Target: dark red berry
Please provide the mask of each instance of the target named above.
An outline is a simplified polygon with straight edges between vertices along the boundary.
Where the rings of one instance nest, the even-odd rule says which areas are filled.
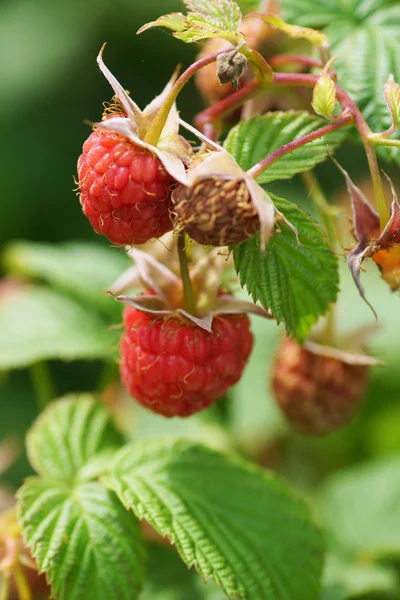
[[[151,410],[169,417],[178,416],[185,417],[204,409],[220,397],[233,385],[239,381],[253,345],[253,337],[250,331],[250,322],[247,315],[228,315],[213,318],[212,334],[195,325],[187,324],[175,317],[165,318],[158,318],[127,306],[124,311],[125,332],[121,348],[121,373],[122,381],[132,397]]]
[[[277,354],[274,368],[272,385],[274,393],[279,405],[285,416],[294,428],[303,433],[313,435],[324,435],[341,427],[348,423],[362,399],[367,383],[369,371],[369,366],[352,364],[338,359],[321,355],[302,347],[294,341],[287,338],[280,347]]]

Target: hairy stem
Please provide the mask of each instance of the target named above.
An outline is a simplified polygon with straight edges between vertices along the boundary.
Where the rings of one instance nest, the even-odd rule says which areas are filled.
[[[268,59],[269,64],[274,68],[284,66],[289,64],[291,65],[296,64],[308,67],[313,67],[322,68],[323,66],[322,62],[319,60],[309,56],[292,54],[279,54],[274,56],[273,56]]]
[[[156,146],[159,140],[171,109],[178,96],[182,89],[191,78],[194,75],[202,68],[216,61],[218,56],[227,52],[226,49],[210,56],[201,58],[190,66],[175,82],[163,105],[152,122],[145,136],[144,141],[152,145]],[[273,72],[270,66],[265,60],[260,53],[249,48],[244,44],[243,49],[239,44],[238,49],[247,57],[256,73],[256,81],[260,80],[264,83],[273,81]]]
[[[374,142],[370,137],[372,133],[357,105],[343,89],[335,83],[336,96],[341,105],[343,113],[351,113],[356,128],[362,139],[367,157],[375,194],[377,208],[380,216],[381,226],[385,226],[389,219],[389,213],[374,147]],[[251,82],[227,98],[198,114],[195,120],[196,124],[199,129],[229,114],[254,95],[263,91],[266,86],[262,87],[256,79]],[[320,76],[308,73],[275,73],[272,85],[298,86],[314,88]]]
[[[49,367],[44,361],[34,363],[30,367],[30,371],[32,383],[34,390],[37,404],[39,412],[43,411],[49,402],[50,402],[54,399],[55,395]]]
[[[178,253],[180,266],[180,270],[183,287],[184,301],[184,309],[190,314],[194,316],[196,315],[196,308],[193,290],[189,272],[187,255],[186,252],[186,236],[184,230],[178,233]]]
[[[294,140],[282,146],[270,154],[264,159],[255,165],[246,173],[252,177],[255,178],[271,165],[284,156],[292,152],[298,148],[340,128],[344,127],[352,123],[353,119],[352,114],[347,114],[327,125],[315,131]]]
[[[252,98],[257,94],[261,93],[263,89],[255,78],[250,82],[237,91],[232,93],[227,97],[197,114],[194,119],[194,123],[197,128],[208,136],[211,129],[212,124],[217,123],[222,118],[228,116],[243,105],[243,103]]]
[[[400,139],[389,139],[377,137],[370,137],[370,140],[373,145],[380,145],[385,146],[400,147]]]

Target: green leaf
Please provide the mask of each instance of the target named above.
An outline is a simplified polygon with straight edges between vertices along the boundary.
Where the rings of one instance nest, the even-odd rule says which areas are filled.
[[[77,242],[70,242],[62,244],[52,244],[18,241],[8,245],[4,254],[3,259],[6,270],[12,275],[33,277],[42,279],[81,300],[88,302],[93,306],[108,313],[114,314],[116,304],[106,292],[115,279],[126,269],[129,264],[125,254],[117,252],[97,244]]]
[[[388,594],[393,594],[400,591],[395,569],[390,567],[377,564],[351,564],[347,558],[341,558],[332,554],[328,554],[325,564],[324,583],[326,588],[346,590],[344,598],[355,598],[373,593]]]
[[[400,502],[400,456],[395,456],[361,466],[347,469],[330,477],[322,487],[318,503],[323,521],[334,546],[349,555],[349,553],[360,560],[364,557],[370,559],[391,556],[400,557]]]
[[[27,451],[30,462],[38,474],[49,479],[67,482],[72,482],[77,476],[78,472],[87,462],[91,458],[101,451],[121,445],[122,441],[120,434],[116,431],[109,415],[103,405],[87,394],[67,396],[51,403],[40,415],[27,435]]]
[[[385,131],[391,125],[391,116],[386,104],[384,94],[384,86],[390,73],[395,80],[400,81],[400,37],[398,33],[400,26],[400,4],[387,0],[332,0],[324,2],[317,0],[283,0],[282,5],[284,15],[287,20],[295,24],[322,27],[332,47],[332,55],[336,57],[335,68],[339,76],[338,84],[348,92],[358,105],[374,132]],[[400,153],[398,148],[386,148],[380,146],[377,150],[385,160],[395,159],[400,164]]]
[[[327,118],[330,117],[335,109],[337,101],[334,83],[331,77],[327,73],[322,73],[313,91],[313,95],[312,106],[316,114]]]
[[[83,307],[71,299],[40,287],[30,287],[14,297],[2,303],[0,307],[0,369],[20,368],[44,359],[59,359],[63,360],[108,358],[112,356],[113,338],[108,330],[108,324],[90,310]]]
[[[224,147],[231,153],[242,168],[246,171],[282,146],[294,140],[326,125],[326,121],[306,112],[288,111],[286,112],[274,112],[255,117],[247,121],[243,121],[231,129],[224,143]],[[265,183],[280,179],[288,179],[297,173],[310,169],[327,158],[344,138],[344,131],[337,131],[309,143],[291,152],[271,165],[256,179],[258,183]]]
[[[254,236],[233,249],[233,255],[236,269],[239,275],[241,285],[246,287],[255,302],[259,300],[264,307],[271,310],[278,323],[284,322],[288,333],[300,342],[304,341],[313,325],[321,315],[325,314],[330,304],[336,301],[339,281],[337,258],[328,243],[325,235],[316,222],[306,213],[302,211],[294,204],[270,194],[276,206],[297,229],[303,246],[298,245],[292,231],[282,223],[281,231],[270,236],[265,255],[261,249],[258,235]]]
[[[19,510],[23,536],[39,566],[40,571],[45,572],[52,587],[53,596],[60,600],[133,600],[138,597],[144,578],[144,550],[139,523],[133,515],[125,510],[113,493],[94,482],[82,484],[70,490],[61,485],[34,477],[27,480],[18,493]]]
[[[290,24],[285,22],[277,15],[265,15],[260,13],[258,16],[269,26],[282,32],[288,36],[295,39],[305,39],[316,46],[320,46],[328,41],[325,34],[319,31],[305,27]]]
[[[235,35],[241,21],[242,16],[239,6],[231,0],[184,0],[189,11],[186,16],[180,13],[173,13],[165,15],[152,22],[146,24],[139,29],[138,33],[154,27],[165,27],[172,30],[174,36],[187,43],[191,43],[210,38],[217,37],[225,38],[233,42],[236,40]]]
[[[109,472],[100,479],[105,485],[115,491],[126,508],[131,508],[140,519],[145,519],[160,535],[168,537],[175,545],[184,562],[190,567],[194,565],[204,579],[212,578],[229,597],[239,597],[243,600],[315,600],[318,594],[323,545],[321,535],[311,520],[307,507],[276,477],[240,459],[226,456],[186,441],[148,441],[130,444],[117,453]]]

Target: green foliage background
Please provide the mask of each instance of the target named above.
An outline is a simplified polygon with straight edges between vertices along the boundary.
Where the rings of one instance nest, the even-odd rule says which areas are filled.
[[[149,31],[136,38],[136,29],[166,11],[166,0],[84,0],[4,0],[0,5],[0,125],[2,145],[0,167],[0,240],[2,253],[9,242],[22,239],[45,242],[91,241],[103,246],[105,251],[117,254],[117,250],[107,248],[107,242],[94,234],[73,191],[77,156],[90,130],[83,120],[100,119],[103,101],[111,99],[109,86],[98,70],[95,59],[101,45],[106,41],[105,61],[140,106],[144,106],[162,88],[177,64],[188,65],[195,53],[195,48],[182,43],[163,31]],[[257,341],[255,351],[243,379],[230,394],[229,410],[233,429],[245,454],[283,474],[293,486],[312,496],[316,487],[333,471],[373,460],[400,456],[400,384],[398,375],[400,366],[400,301],[397,295],[391,295],[373,265],[367,265],[368,273],[363,276],[370,300],[379,314],[381,329],[370,346],[387,366],[375,369],[363,408],[353,422],[342,431],[322,439],[308,440],[289,432],[274,404],[268,381],[275,348],[282,331],[272,324],[253,320]],[[37,414],[31,374],[21,369],[0,375],[0,440],[12,434],[21,444],[25,432]],[[189,436],[224,447],[226,442],[213,414],[184,421],[167,421],[153,416],[131,404],[127,410],[136,426],[128,434],[133,437]],[[55,385],[55,395],[78,391],[91,391],[96,388],[103,369],[101,359],[68,361],[72,356],[65,352],[66,362],[51,361],[49,366]],[[375,594],[373,584],[368,594],[353,582],[363,581],[363,574],[347,572],[348,585],[336,586],[335,569],[343,573],[344,566],[331,560],[325,600],[338,600],[350,597],[370,599],[396,598],[397,574],[374,573],[385,581]],[[371,324],[374,318],[361,300],[343,268],[341,298],[339,304],[340,326],[345,331],[360,324]],[[340,162],[359,182],[366,174],[366,162],[360,148],[346,143],[338,152]],[[275,194],[296,202],[304,209],[312,211],[300,181],[295,178],[286,183],[274,182],[267,188]],[[185,593],[158,572],[148,584],[148,597],[164,600],[186,598]],[[32,472],[24,454],[0,477],[0,484],[14,490]],[[330,163],[316,169],[323,187],[332,199],[344,187],[342,178]],[[187,121],[201,108],[202,103],[192,83],[182,94],[178,105]],[[379,512],[380,523],[373,525],[384,531],[386,518],[398,531],[397,553],[400,546],[400,523],[398,517],[390,517],[394,504]],[[393,471],[383,469],[386,478],[379,482],[380,489],[393,488]],[[33,299],[21,315],[29,329]],[[363,491],[358,499],[354,491],[353,503],[368,502],[368,492]],[[112,307],[106,318],[117,324],[120,317]],[[157,576],[170,595],[158,595]],[[179,2],[168,1],[168,11],[182,9]],[[0,352],[9,352],[6,339],[0,339]],[[188,582],[191,597],[196,598],[195,584]],[[89,312],[93,303],[89,294],[85,301]],[[388,173],[396,177],[394,169],[382,163]],[[108,312],[103,303],[96,310]],[[110,346],[116,341],[110,333]],[[4,260],[13,261],[9,252]]]

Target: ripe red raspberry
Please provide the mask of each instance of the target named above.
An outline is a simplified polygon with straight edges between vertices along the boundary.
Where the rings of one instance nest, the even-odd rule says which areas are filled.
[[[337,359],[318,354],[300,346],[297,342],[287,338],[280,347],[277,354],[274,368],[272,385],[275,396],[281,409],[292,426],[302,433],[314,435],[324,435],[345,425],[352,417],[363,396],[367,384],[369,369],[368,365],[356,365]]]
[[[157,238],[173,228],[169,213],[171,184],[175,181],[165,170],[160,160],[149,151],[136,145],[122,135],[97,128],[89,137],[83,145],[83,151],[78,161],[79,186],[81,193],[80,200],[83,210],[97,233],[107,236],[111,242],[120,245],[142,244],[153,238]]]
[[[131,395],[143,405],[155,412],[169,417],[178,416],[185,417],[204,409],[220,397],[239,380],[252,348],[253,337],[249,329],[251,323],[246,315],[227,315],[213,318],[212,334],[195,325],[186,324],[176,318],[157,318],[128,306],[124,311],[125,332],[121,348],[121,375],[123,383]]]

